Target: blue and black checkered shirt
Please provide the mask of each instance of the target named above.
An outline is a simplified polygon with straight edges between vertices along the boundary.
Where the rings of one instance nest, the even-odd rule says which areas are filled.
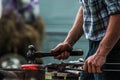
[[[105,34],[107,26],[108,26],[110,15],[116,14],[120,14],[120,0],[80,0],[83,10],[84,22],[83,27],[85,34],[86,38],[90,40],[97,41],[102,39]]]

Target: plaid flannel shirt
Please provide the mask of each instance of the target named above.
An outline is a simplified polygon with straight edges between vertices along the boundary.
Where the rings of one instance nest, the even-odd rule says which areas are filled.
[[[80,0],[83,10],[84,22],[83,27],[86,38],[90,40],[96,41],[101,40],[104,36],[106,32],[107,27],[109,22],[110,15],[116,14],[120,14],[120,0]]]

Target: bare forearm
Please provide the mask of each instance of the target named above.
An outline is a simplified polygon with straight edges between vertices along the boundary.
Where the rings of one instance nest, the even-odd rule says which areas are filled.
[[[73,26],[69,32],[64,42],[65,42],[71,45],[72,47],[78,39],[82,36],[83,32],[83,27],[82,29],[83,21],[83,11],[81,7],[78,12],[74,23]]]
[[[115,14],[117,15],[112,15],[110,18],[108,27],[106,33],[105,37],[104,37],[99,46],[98,50],[97,50],[99,55],[107,56],[107,55],[114,46],[116,43],[120,38],[120,14]]]

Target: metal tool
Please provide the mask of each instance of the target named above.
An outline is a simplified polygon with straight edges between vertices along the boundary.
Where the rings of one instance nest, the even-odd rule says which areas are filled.
[[[31,46],[28,46],[28,50],[29,49],[27,53],[28,64],[29,63],[36,63],[35,60],[37,58],[47,57],[51,57],[56,56],[62,53],[63,52],[52,53],[54,52],[48,52],[36,51],[35,47],[33,45],[29,45]],[[83,55],[83,51],[81,50],[77,50],[79,51],[68,51],[70,52],[70,56],[82,56]]]
[[[58,63],[51,64],[47,66],[49,69],[56,70],[61,72],[67,70],[81,71],[83,71],[82,65],[83,67],[84,63],[82,62],[78,62],[80,63],[64,63],[56,64]],[[102,71],[106,71],[119,72],[120,70],[120,69],[107,69],[103,68]],[[120,66],[120,63],[105,63],[105,65],[109,65],[110,66],[111,65]],[[71,67],[68,67],[69,66]]]

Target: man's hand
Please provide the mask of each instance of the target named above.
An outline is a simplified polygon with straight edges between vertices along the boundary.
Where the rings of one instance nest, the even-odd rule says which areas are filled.
[[[101,73],[101,71],[102,73],[101,68],[106,61],[106,56],[104,56],[95,54],[87,58],[83,66],[83,70],[88,73]]]
[[[72,51],[73,48],[72,47],[70,44],[64,42],[59,44],[53,49],[52,50],[53,54],[55,52],[63,52],[59,55],[54,57],[56,59],[60,59],[58,60],[63,59],[67,59],[70,55],[69,51]]]

